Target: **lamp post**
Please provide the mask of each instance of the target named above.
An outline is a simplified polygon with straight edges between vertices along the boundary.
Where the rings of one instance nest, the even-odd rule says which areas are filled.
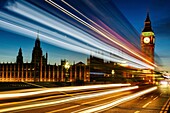
[[[69,80],[69,75],[68,71],[70,67],[70,66],[69,62],[66,62],[64,66],[66,71],[65,76],[65,82],[68,82]]]
[[[111,73],[112,76],[110,77],[114,77],[115,71],[116,70],[112,70]]]

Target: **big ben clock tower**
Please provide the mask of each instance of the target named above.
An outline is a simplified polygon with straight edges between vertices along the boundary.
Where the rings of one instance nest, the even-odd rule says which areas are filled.
[[[155,36],[151,26],[151,22],[149,17],[149,13],[147,13],[147,16],[145,21],[145,25],[141,35],[141,48],[143,53],[147,55],[150,59],[149,59],[153,64],[154,62],[154,54],[155,40]]]

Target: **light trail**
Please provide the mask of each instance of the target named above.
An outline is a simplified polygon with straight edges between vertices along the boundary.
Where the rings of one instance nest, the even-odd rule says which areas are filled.
[[[52,40],[49,40],[49,38],[45,37],[41,37],[44,41],[54,45],[60,46],[63,48],[70,49],[74,51],[90,55],[91,51],[102,51],[100,49],[107,48],[106,49],[106,50],[115,51],[119,51],[117,49],[107,45],[105,43],[99,42],[94,38],[86,33],[74,27],[67,24],[60,20],[54,21],[56,20],[51,20],[51,22],[51,23],[50,23],[45,22],[45,20],[42,20],[38,18],[35,18],[34,15],[39,15],[40,17],[44,16],[44,17],[41,19],[48,18],[46,19],[49,20],[51,19],[49,18],[51,15],[46,14],[42,15],[35,13],[35,10],[37,11],[39,9],[36,9],[32,11],[31,12],[32,16],[29,16],[31,15],[22,11],[24,10],[18,10],[20,9],[15,10],[12,8],[13,10],[11,11],[17,11],[18,14],[21,14],[31,19],[33,19],[38,22],[42,23],[48,26],[60,31],[77,38],[78,39],[84,39],[81,41],[85,41],[83,42],[88,43],[88,45],[83,44],[70,38],[68,38],[63,35],[55,33],[49,30],[22,20],[8,14],[2,13],[1,11],[1,17],[4,20],[8,20],[13,21],[12,22],[9,23],[8,21],[7,22],[3,21],[2,22],[1,24],[3,28],[11,31],[14,30],[18,29],[19,26],[21,30],[13,31],[14,32],[19,32],[19,34],[27,33],[24,29],[27,29],[31,31],[35,34],[34,31],[36,31],[35,28],[37,28],[46,33],[48,37],[50,37]],[[118,57],[114,56],[112,56],[112,61],[119,62],[121,62],[122,59]],[[25,6],[22,5],[18,3],[17,6],[22,8],[25,9]],[[101,58],[104,56],[94,52],[95,55]],[[106,55],[107,53],[103,51],[102,53],[104,53],[106,58],[106,59],[110,59],[110,57]],[[91,44],[93,46],[97,46],[99,49],[97,49],[88,46]],[[55,23],[61,27],[52,26],[51,27],[52,23]],[[54,43],[53,39],[54,40],[59,41],[58,43]],[[33,9],[27,9],[26,12],[28,12]],[[30,37],[30,33],[29,34],[25,34],[23,35],[28,36]],[[65,45],[65,43],[68,43],[69,41],[69,46]],[[25,25],[20,26],[22,22]],[[26,4],[27,5],[26,8],[30,5]],[[15,25],[11,24],[14,23],[16,23]],[[80,48],[83,47],[84,49],[84,50]],[[74,28],[76,30],[71,30]],[[71,31],[67,33],[66,31]],[[48,17],[45,16],[43,15],[47,15]],[[31,37],[34,37],[33,34]],[[60,23],[64,23],[64,25],[62,24]],[[64,40],[63,42],[63,38],[64,36]],[[54,18],[55,17],[50,17],[52,18]],[[73,47],[69,47],[72,46],[73,44]],[[8,7],[7,7],[8,9],[10,8]],[[23,29],[21,29],[22,28],[23,26]],[[41,36],[42,32],[40,35]],[[55,36],[57,35],[58,37]],[[17,24],[16,22],[18,22]],[[75,48],[74,46],[75,44]],[[4,24],[5,23],[7,24]],[[14,27],[15,26],[17,27]],[[28,29],[29,28],[31,29]],[[60,29],[57,29],[58,28]],[[70,34],[71,33],[73,34]],[[56,38],[53,38],[54,37]],[[95,40],[92,40],[93,39]]]
[[[120,36],[115,32],[113,31],[111,29],[112,33],[114,32],[115,36],[112,35],[111,32],[107,31],[106,29],[102,27],[92,20],[90,19],[79,11],[64,0],[61,0],[62,2],[71,8],[82,16],[89,21],[95,25],[100,29],[109,35],[109,37],[113,37],[115,38],[111,38],[119,43],[122,43],[118,40],[115,39],[117,38],[118,36],[121,40],[126,42],[127,43],[128,43],[131,48],[132,50],[132,48],[135,49],[135,53],[136,51],[141,54],[141,51],[140,51],[134,47],[128,42]],[[133,64],[129,65],[132,66],[133,66]],[[44,0],[47,1],[48,3],[48,0]],[[128,48],[127,45],[126,48]],[[124,57],[127,58],[127,56]],[[131,59],[133,59],[132,56]],[[109,27],[108,29],[110,29]]]
[[[84,25],[88,27],[92,30],[93,30],[98,33],[105,37],[111,41],[122,47],[126,50],[127,50],[133,54],[134,54],[138,56],[140,55],[138,55],[134,52],[135,51],[131,51],[126,48],[126,47],[119,43],[113,40],[105,34],[103,33],[99,30],[91,25],[87,23],[83,20],[78,17],[65,9],[57,4],[51,0],[44,0],[47,2],[60,10],[73,18]],[[117,56],[120,56],[124,58],[124,59],[131,60],[133,62],[138,62],[138,64],[143,65],[151,69],[153,69],[155,68],[151,66],[146,64],[145,63],[134,58],[130,56],[127,57],[127,53],[126,55],[124,52],[121,52],[125,54],[121,55],[120,54]],[[155,66],[157,65],[155,65],[149,61],[142,57],[141,56],[140,57],[144,59],[142,60],[144,60]],[[114,52],[113,54],[115,54]],[[128,58],[129,57],[131,58]]]
[[[12,92],[10,95],[9,92],[7,93],[0,94],[0,99],[11,98],[21,97],[34,95],[53,92],[57,92],[72,91],[84,90],[89,89],[104,88],[113,87],[128,86],[132,85],[130,84],[108,84],[106,85],[98,85],[82,86],[67,87],[53,88],[42,88],[42,90],[38,91],[32,91],[24,93],[22,92],[25,90],[21,90],[23,91],[19,93]]]
[[[85,54],[90,54],[92,50],[93,51],[99,51],[99,49],[96,49],[93,47],[88,46],[70,39],[70,38],[65,37],[65,40],[62,39],[52,38],[57,36],[54,35],[57,35],[61,37],[61,38],[65,36],[64,35],[56,34],[58,33],[51,32],[48,30],[44,28],[42,28],[38,26],[40,30],[49,32],[48,34],[43,32],[40,34],[39,35],[42,39],[44,41],[54,45],[57,46],[68,49],[72,49],[70,50],[78,52]],[[30,23],[25,23],[31,26],[33,27],[30,29],[29,29],[26,27],[20,26],[7,22],[6,22],[2,20],[0,20],[0,25],[2,25],[2,28],[12,31],[17,29],[18,30],[13,32],[20,34],[21,34],[28,37],[36,37],[34,36],[36,33],[34,29],[33,31],[33,28],[37,28],[37,26]],[[6,17],[6,19],[9,17],[14,20],[16,19],[18,21],[23,23],[26,22],[19,19],[17,19],[9,15],[8,15],[1,13],[3,15],[0,15]],[[120,62],[122,59],[118,57],[114,56],[111,57],[113,57],[112,60],[116,62]],[[105,58],[109,60],[110,59],[109,54],[105,52],[102,52],[105,54]],[[94,54],[101,58],[104,57],[101,54],[97,53],[94,52]],[[67,42],[68,40],[69,42],[69,43]],[[101,44],[96,44],[99,45]],[[101,45],[100,47],[102,47]],[[110,47],[109,49],[111,49]],[[49,34],[50,33],[52,34]],[[108,57],[107,55],[108,54]]]
[[[62,92],[59,93],[64,94],[66,95],[58,95],[50,96],[39,98],[33,99],[22,101],[14,102],[4,103],[0,104],[0,106],[8,106],[11,105],[9,106],[14,105],[16,106],[18,104],[22,104],[30,102],[41,101],[54,98],[62,98],[68,96],[72,97],[77,95],[88,94],[89,92],[83,92],[71,94],[66,93]],[[100,92],[105,90],[96,90],[94,91],[90,91],[90,94],[91,93],[95,93]],[[21,92],[25,91],[29,91],[27,90],[24,90]],[[40,88],[39,91],[41,89],[42,90],[44,89]],[[38,88],[34,89],[37,90],[37,89]],[[21,91],[16,91],[19,92]]]
[[[41,36],[42,40],[56,46],[56,45],[60,47],[68,49],[69,48],[71,49],[82,53],[83,52],[84,54],[88,54],[92,51],[87,50],[89,49],[82,48],[78,46],[64,42],[65,41],[58,40],[50,36],[46,35],[42,33],[38,35]],[[19,26],[3,21],[0,20],[0,26],[1,24],[3,28],[9,30],[13,31],[14,30],[18,30],[14,32],[16,33],[16,32],[18,33],[28,37],[35,37],[34,35],[36,34],[35,30],[26,29],[26,28]]]
[[[108,97],[95,100],[91,101],[85,102],[79,105],[68,107],[63,109],[59,109],[47,112],[45,113],[52,113],[59,112],[73,108],[79,107],[83,105],[89,105],[89,104],[101,101],[108,99],[110,99],[114,97],[118,97],[118,96],[130,94],[130,92],[125,92],[111,96],[108,96]]]
[[[23,35],[28,37],[32,37],[33,38],[36,33],[35,34],[36,29],[40,29],[41,34],[40,35],[43,41],[59,47],[67,49],[88,55],[92,53],[95,56],[101,58],[105,58],[106,60],[115,62],[122,63],[125,61],[127,61],[128,66],[134,67],[142,69],[148,67],[146,68],[154,69],[154,67],[143,62],[117,49],[97,39],[91,35],[60,19],[28,3],[24,1],[15,1],[16,7],[12,5],[8,6],[5,6],[5,8],[14,13],[17,14],[21,15],[34,21],[40,24],[42,24],[50,28],[54,30],[52,30],[48,29],[39,25],[38,25],[31,23],[10,15],[11,14],[4,14],[2,11],[0,17],[0,22],[1,28],[5,29],[9,31]],[[113,54],[112,56],[109,54]],[[97,30],[98,32],[98,29],[94,29]]]
[[[101,31],[101,30],[94,27],[78,17],[72,13],[62,7],[53,1],[51,0],[44,0],[50,4],[63,12],[76,20],[82,24],[86,26],[92,30],[93,30],[109,40],[123,48],[132,54],[145,61],[151,65],[157,67],[157,66],[148,60],[141,56],[137,54],[136,53],[135,51],[131,50],[127,47],[124,45],[123,45],[120,43],[112,39],[106,34]]]
[[[102,104],[90,107],[83,109],[73,112],[71,113],[78,113],[76,112],[83,113],[90,113],[95,112],[95,113],[104,111],[109,109],[122,103],[125,102],[129,101],[140,96],[148,93],[153,91],[157,89],[157,87],[154,87],[147,89],[134,94],[129,95],[113,101],[111,102],[109,102]]]
[[[102,27],[92,20],[90,19],[79,11],[72,6],[64,0],[61,0],[61,1],[71,8],[82,16],[89,21],[98,27],[103,31],[106,33],[108,33],[111,37],[112,34]],[[116,40],[116,38],[112,39],[120,42],[118,43],[122,43],[118,40]]]
[[[137,87],[139,86],[135,86],[131,87],[121,88],[109,91],[97,93],[84,95],[73,97],[69,97],[64,99],[56,100],[52,100],[48,102],[47,101],[45,102],[37,103],[29,105],[24,105],[13,107],[8,108],[0,109],[0,112],[7,112],[17,110],[31,108],[46,106],[46,107],[51,105],[64,103],[68,102],[77,101],[75,100],[85,99],[92,98],[105,95],[119,92],[131,90],[139,88]]]
[[[7,25],[7,28],[5,25],[4,28],[7,29],[13,30],[9,28],[8,28],[10,25],[13,29],[13,27],[19,28],[17,27],[23,28],[24,28],[24,29],[20,29],[22,33],[24,30],[25,29],[27,29],[31,31],[35,34],[35,33],[33,32],[37,30],[33,28],[39,28],[40,31],[44,31],[38,35],[44,34],[50,37],[55,37],[57,34],[58,38],[59,39],[55,38],[53,38],[51,39],[57,40],[61,40],[63,42],[69,43],[68,42],[73,45],[78,46],[77,49],[78,47],[87,48],[87,50],[93,50],[93,48],[88,46],[83,45],[85,44],[79,43],[77,43],[79,42],[72,39],[58,33],[54,32],[51,31],[47,29],[31,23],[15,17],[8,14],[6,14],[2,12],[0,12],[1,18],[3,17],[4,21],[5,20],[11,19],[9,20],[13,22],[8,23],[10,22],[1,21],[3,22],[0,24]],[[94,48],[94,51],[97,51],[97,49],[95,50]],[[14,25],[12,24],[17,23]],[[21,24],[23,25],[18,25]],[[44,37],[43,39],[45,39]]]
[[[102,27],[98,24],[83,14],[75,8],[69,4],[69,3],[64,0],[61,0],[61,1],[75,11],[89,21],[104,32],[105,33],[107,33],[110,37],[114,37],[114,38],[111,38],[114,40],[120,43],[122,42],[120,41],[122,41],[128,44],[128,47],[129,45],[132,50],[132,48],[136,50],[135,51],[141,54],[141,50],[140,52],[137,48],[133,47],[133,45],[123,38],[118,34],[114,31],[112,30],[107,26],[103,23],[101,24],[106,27],[104,28]],[[115,37],[112,35],[112,32],[115,36]],[[119,36],[119,40],[115,38],[117,38],[118,38]],[[106,29],[107,27],[107,31]]]

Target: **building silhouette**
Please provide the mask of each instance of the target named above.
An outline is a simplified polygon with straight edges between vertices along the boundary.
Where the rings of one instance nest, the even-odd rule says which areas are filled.
[[[154,33],[152,29],[151,23],[149,15],[149,13],[147,13],[147,16],[145,21],[144,28],[142,31],[141,38],[141,48],[142,52],[148,56],[150,62],[151,61],[153,64],[154,62],[154,55],[155,41],[155,37]]]
[[[104,59],[100,58],[99,58],[95,56],[90,55],[90,58],[88,60],[87,65],[89,65],[90,71],[90,81],[93,82],[100,82],[121,83],[126,82],[125,78],[127,79],[129,78],[133,78],[131,77],[137,73],[134,73],[134,71],[137,70],[131,67],[126,66],[122,66],[122,64],[110,61],[104,61]]]
[[[132,78],[135,76],[141,76],[142,78],[143,79],[147,81],[152,81],[153,79],[153,74],[152,76],[153,71],[149,70],[147,70],[148,72],[143,74],[143,72],[142,71],[138,73],[138,69],[137,69],[130,67],[122,66],[117,63],[109,61],[110,62],[104,62],[104,59],[98,58],[94,56],[91,55],[89,59],[88,60],[88,64],[90,68],[90,81],[110,81],[117,80],[115,81],[114,82],[121,82],[116,79],[115,78],[115,77],[119,77],[119,78],[123,77],[127,79],[128,78]],[[151,22],[150,20],[149,13],[147,13],[147,15],[146,19],[144,23],[145,23],[144,29],[142,30],[141,37],[141,50],[145,55],[148,60],[153,63],[154,63],[154,58],[155,36],[151,26]],[[121,79],[121,81],[122,83],[123,79]],[[114,71],[114,74],[111,72]]]
[[[146,56],[147,60],[148,60],[153,63],[156,61],[154,61],[154,57],[155,41],[155,37],[154,32],[152,28],[150,19],[149,14],[148,12],[144,23],[144,29],[142,30],[141,37],[141,50]],[[152,70],[147,69],[142,71],[144,72],[141,75],[141,76],[143,79],[144,80],[149,83],[155,83],[154,71]]]
[[[66,69],[65,66],[68,61],[64,60],[61,60],[61,65],[57,65],[55,64],[53,65],[47,64],[48,58],[48,54],[44,55],[40,43],[39,35],[38,34],[35,42],[35,46],[33,48],[32,54],[32,58],[30,63],[26,62],[25,64],[23,61],[22,50],[20,47],[18,54],[16,58],[16,62],[14,63],[1,63],[0,66],[0,82],[74,82],[78,80],[80,80],[86,82],[90,81],[89,69],[88,66],[81,62],[77,63],[78,64],[69,65],[69,68]]]
[[[21,81],[30,82],[69,82],[82,81],[86,82],[103,81],[111,81],[112,83],[112,79],[117,80],[119,80],[114,78],[120,76],[119,78],[125,77],[126,78],[131,78],[135,75],[134,70],[137,70],[132,68],[122,66],[117,63],[113,62],[110,61],[106,62],[102,59],[91,55],[89,59],[87,59],[87,65],[81,62],[71,65],[67,66],[65,65],[68,65],[68,61],[64,60],[61,60],[61,65],[57,65],[55,64],[53,65],[47,64],[48,60],[48,54],[43,55],[43,52],[41,46],[39,35],[38,34],[32,52],[32,58],[30,63],[26,62],[25,64],[23,61],[22,50],[20,47],[16,58],[16,62],[14,63],[1,63],[0,66],[0,81],[3,82],[17,82]],[[148,56],[148,60],[149,60],[154,63],[154,58],[155,36],[151,26],[151,22],[150,20],[149,13],[148,13],[145,21],[145,25],[143,30],[141,34],[141,48],[142,52]],[[148,80],[152,79],[152,77],[150,77],[146,80]]]

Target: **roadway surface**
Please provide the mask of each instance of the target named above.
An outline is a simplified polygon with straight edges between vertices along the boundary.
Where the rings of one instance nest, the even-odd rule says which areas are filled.
[[[100,89],[92,90],[87,90],[68,92],[61,92],[56,94],[52,93],[48,93],[48,95],[43,94],[42,96],[38,95],[36,99],[35,96],[25,97],[16,99],[6,100],[1,101],[0,106],[0,112],[4,112],[27,113],[61,113],[80,112],[84,111],[88,108],[93,108],[100,105],[116,100],[118,100],[123,97],[131,95],[149,88],[153,86],[141,86],[137,89],[133,89],[125,91],[117,92],[111,92],[118,89],[126,88],[124,87]],[[134,99],[127,102],[125,102],[110,108],[101,112],[108,113],[126,113],[124,112],[131,113],[159,113],[164,105],[168,99],[170,95],[170,88],[168,87],[159,87],[158,89],[144,95],[138,97]],[[100,95],[92,97],[96,94],[100,94]],[[85,98],[81,98],[81,96],[86,96]],[[64,101],[68,99],[70,101]],[[110,93],[105,93],[105,92],[109,92]],[[3,110],[7,110],[8,111],[3,111]],[[80,99],[76,98],[80,97]]]
[[[113,108],[109,110],[105,111],[105,113],[126,113],[124,112],[129,113],[164,113],[162,112],[161,111],[161,110],[163,106],[170,97],[170,86],[160,86],[159,85],[158,90],[152,92],[137,98],[131,101],[126,102]],[[166,110],[165,113],[168,113]]]

